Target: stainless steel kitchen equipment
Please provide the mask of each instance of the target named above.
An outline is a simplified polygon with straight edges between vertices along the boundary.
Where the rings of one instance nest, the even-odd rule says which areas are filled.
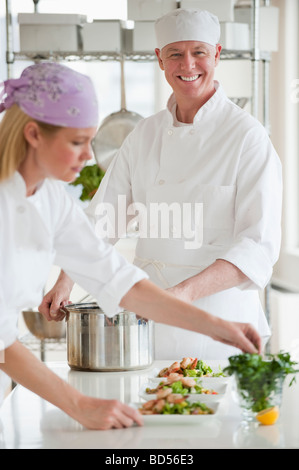
[[[67,349],[67,359],[70,369],[90,371],[113,371],[145,369],[153,363],[153,321],[142,318],[131,312],[124,311],[111,318],[107,317],[97,303],[70,304],[61,309],[66,313]]]
[[[120,59],[121,69],[121,107],[120,111],[112,113],[104,119],[95,137],[93,144],[93,149],[97,163],[105,171],[106,171],[113,158],[127,136],[134,128],[136,125],[143,117],[135,112],[129,111],[126,108],[125,82],[124,65],[124,60]]]
[[[53,321],[48,321],[40,312],[33,310],[23,310],[22,312],[25,324],[30,332],[37,338],[41,340],[48,339],[61,339],[65,337],[66,333],[66,326],[64,321],[57,322]]]
[[[232,101],[240,107],[243,108],[245,107],[249,100],[249,98],[247,97],[239,97],[235,98],[230,98],[231,102]]]

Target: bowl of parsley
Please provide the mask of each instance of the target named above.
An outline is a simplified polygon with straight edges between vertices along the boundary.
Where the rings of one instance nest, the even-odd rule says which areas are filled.
[[[276,415],[277,420],[282,401],[284,383],[287,376],[299,372],[299,369],[295,369],[297,363],[291,360],[289,353],[283,352],[276,354],[268,354],[264,358],[260,355],[246,353],[229,357],[229,365],[224,369],[224,373],[234,376],[235,382],[235,386],[237,399],[242,411],[243,420],[247,421],[255,421],[265,414],[266,411],[277,410]],[[288,385],[291,386],[295,380],[295,374]]]

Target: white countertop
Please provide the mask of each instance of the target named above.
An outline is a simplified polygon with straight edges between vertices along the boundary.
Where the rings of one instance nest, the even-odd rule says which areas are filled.
[[[170,425],[162,424],[146,424],[142,427],[134,427],[120,430],[100,431],[88,431],[60,410],[21,386],[17,386],[6,399],[0,411],[0,449],[108,449],[112,451],[116,449],[186,449],[190,453],[191,449],[273,448],[299,448],[299,379],[293,387],[288,387],[289,380],[286,381],[280,418],[276,424],[271,426],[254,425],[247,429],[242,423],[240,409],[234,401],[230,390],[226,395],[216,416],[197,424]],[[155,368],[160,369],[165,366],[170,365],[171,361],[156,361],[149,369],[130,372],[84,372],[71,370],[65,362],[48,363],[47,365],[65,380],[81,391],[89,395],[105,398],[115,398],[127,403],[140,402],[139,392],[142,385]],[[216,365],[215,361],[207,361],[210,366]],[[217,364],[223,365],[220,360]]]

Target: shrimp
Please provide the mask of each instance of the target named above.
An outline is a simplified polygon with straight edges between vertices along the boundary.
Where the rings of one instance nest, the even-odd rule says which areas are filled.
[[[178,372],[180,369],[180,363],[177,361],[173,363],[169,368],[165,368],[161,370],[158,376],[161,377],[165,377],[169,376],[171,373]]]
[[[191,388],[195,386],[196,385],[196,381],[192,378],[186,377],[182,377],[184,378],[181,378],[182,385],[186,387]]]
[[[161,399],[166,397],[170,394],[172,393],[172,389],[170,388],[165,389],[161,388],[161,389],[157,391],[157,399]]]
[[[196,357],[191,364],[190,367],[190,369],[195,369],[197,364],[198,360]]]
[[[168,369],[168,376],[171,372],[172,373],[176,372],[180,370],[180,363],[177,361],[173,363]]]
[[[144,408],[140,408],[139,411],[142,415],[150,415],[154,414],[153,410],[145,410]]]
[[[158,377],[164,377],[164,376],[168,371],[168,367],[163,368],[160,372],[159,371]]]
[[[160,400],[156,400],[156,404],[154,405],[153,410],[154,412],[159,413],[161,412],[165,404],[165,400],[163,399],[158,399]]]
[[[148,387],[147,387],[145,391],[146,391],[147,394],[155,394],[159,389],[159,387],[162,388],[159,386],[157,387],[152,389]]]
[[[194,359],[190,357],[187,357],[183,358],[180,364],[180,366],[182,369],[186,369],[189,365],[193,363]]]
[[[156,399],[152,399],[154,400],[150,400],[143,404],[142,407],[143,410],[151,410],[153,408],[157,401]]]
[[[187,398],[180,394],[173,394],[173,393],[167,396],[167,401],[170,403],[180,403],[184,401]]]
[[[181,380],[182,376],[182,374],[176,373],[171,373],[167,378],[167,379],[164,383],[164,385],[170,385],[175,382],[179,380]]]

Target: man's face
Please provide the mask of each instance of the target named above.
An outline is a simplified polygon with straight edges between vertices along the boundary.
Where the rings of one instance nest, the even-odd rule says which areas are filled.
[[[159,61],[160,68],[164,71],[166,79],[172,88],[175,94],[177,99],[182,98],[186,99],[190,98],[194,99],[198,98],[202,101],[209,99],[211,93],[214,89],[214,85],[213,81],[215,68],[219,61],[221,48],[218,43],[215,47],[204,42],[192,41],[180,41],[165,46],[162,50],[156,49],[156,53]]]

